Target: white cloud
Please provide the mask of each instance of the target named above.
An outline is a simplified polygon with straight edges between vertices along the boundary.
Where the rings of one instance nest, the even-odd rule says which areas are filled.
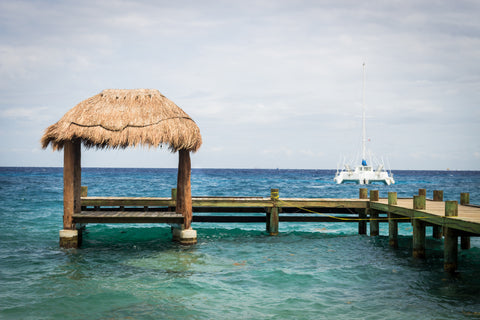
[[[480,23],[477,18],[480,6],[477,2],[400,1],[381,3],[350,1],[247,1],[226,3],[213,0],[200,3],[187,1],[124,1],[40,2],[24,0],[0,2],[0,118],[11,127],[18,127],[21,119],[38,122],[45,128],[78,102],[110,87],[133,88],[143,87],[156,88],[187,111],[200,124],[205,143],[196,158],[207,166],[232,163],[241,166],[267,167],[272,164],[273,152],[279,152],[286,157],[277,165],[333,168],[350,141],[356,141],[360,120],[362,85],[362,61],[367,62],[367,130],[382,151],[389,147],[399,151],[392,163],[416,163],[423,168],[432,164],[426,155],[409,156],[410,146],[422,136],[432,140],[426,152],[439,155],[435,162],[447,161],[446,155],[436,150],[435,136],[448,137],[442,143],[452,147],[461,140],[465,146],[460,153],[467,167],[478,168],[478,159],[472,155],[478,148],[475,136],[468,132],[478,132],[480,86]],[[39,139],[37,130],[25,133],[33,146]],[[215,160],[202,156],[202,152],[216,152]],[[302,161],[289,155],[303,154]],[[10,130],[3,130],[2,135],[9,134]],[[394,146],[385,141],[396,141]]]

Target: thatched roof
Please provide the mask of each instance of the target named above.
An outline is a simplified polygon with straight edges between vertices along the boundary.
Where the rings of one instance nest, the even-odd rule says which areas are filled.
[[[123,148],[140,145],[155,147],[166,145],[173,151],[184,149],[190,151],[197,151],[202,143],[200,131],[195,122],[181,109],[157,90],[149,89],[122,90],[117,89],[109,89],[81,102],[69,111],[56,123],[47,128],[41,140],[44,149],[51,143],[54,150],[61,149],[66,141],[80,139],[86,147],[109,148]]]

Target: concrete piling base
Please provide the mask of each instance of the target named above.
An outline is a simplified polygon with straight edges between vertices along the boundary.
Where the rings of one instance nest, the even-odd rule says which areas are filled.
[[[190,229],[192,228],[187,229],[172,227],[172,237],[173,241],[179,242],[180,244],[185,245],[192,245],[197,243],[197,234],[196,230]]]
[[[65,248],[78,248],[80,244],[81,240],[81,234],[80,236],[81,231],[77,230],[60,230],[59,234],[60,238],[60,247]]]

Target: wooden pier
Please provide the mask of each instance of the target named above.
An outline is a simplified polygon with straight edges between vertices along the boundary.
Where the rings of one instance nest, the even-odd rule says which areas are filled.
[[[358,234],[367,234],[367,223],[369,223],[371,236],[379,236],[379,223],[389,223],[389,242],[392,247],[398,247],[398,223],[411,223],[413,227],[413,256],[417,258],[425,258],[426,226],[433,226],[433,237],[439,239],[444,237],[444,269],[451,272],[457,270],[458,238],[461,238],[461,249],[469,249],[471,236],[480,236],[480,207],[469,204],[469,194],[461,194],[460,204],[456,201],[443,201],[443,191],[434,191],[433,199],[427,201],[425,189],[420,189],[419,194],[407,199],[397,198],[396,192],[389,192],[388,198],[380,198],[378,190],[371,190],[368,196],[368,189],[362,188],[357,199],[293,198],[279,198],[279,189],[272,189],[270,197],[192,197],[192,206],[193,210],[192,223],[265,223],[267,232],[271,235],[278,235],[280,222],[345,222],[358,223]],[[185,222],[185,217],[176,211],[176,189],[172,189],[172,197],[88,197],[84,188],[81,200],[81,211],[73,214],[73,223],[82,226],[89,223],[163,223],[182,226]]]

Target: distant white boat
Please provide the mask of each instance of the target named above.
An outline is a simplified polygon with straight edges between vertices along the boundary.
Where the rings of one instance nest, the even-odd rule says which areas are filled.
[[[395,182],[393,174],[386,171],[383,161],[375,164],[375,167],[367,164],[366,153],[366,137],[365,114],[365,63],[363,63],[363,86],[362,109],[362,155],[361,164],[351,167],[350,165],[345,163],[343,169],[337,171],[334,180],[337,184],[348,183],[366,184],[377,183],[382,183],[388,185],[394,184]],[[370,162],[373,163],[370,156]]]

